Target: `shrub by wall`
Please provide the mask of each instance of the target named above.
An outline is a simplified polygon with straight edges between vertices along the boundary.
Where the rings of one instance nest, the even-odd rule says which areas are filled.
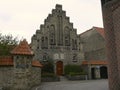
[[[71,76],[76,75],[85,75],[86,73],[82,68],[80,65],[66,65],[64,69],[65,75],[73,75]]]

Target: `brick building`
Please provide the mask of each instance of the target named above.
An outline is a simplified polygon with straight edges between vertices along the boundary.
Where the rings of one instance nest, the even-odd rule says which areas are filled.
[[[120,0],[101,0],[102,6],[103,15],[103,19],[105,31],[106,40],[107,44],[106,46],[107,48],[108,65],[109,69],[108,67],[109,71],[109,86],[110,90],[120,90]]]
[[[30,90],[30,88],[41,83],[41,69],[42,65],[38,62],[40,61],[33,60],[33,55],[34,55],[29,46],[26,40],[22,40],[24,41],[21,41],[19,45],[14,48],[11,52],[11,56],[8,56],[0,57],[0,87],[1,87],[6,90]]]

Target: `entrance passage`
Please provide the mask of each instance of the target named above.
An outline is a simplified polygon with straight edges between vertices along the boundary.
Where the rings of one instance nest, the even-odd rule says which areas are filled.
[[[100,66],[100,75],[102,79],[107,79],[108,77],[107,67],[106,66],[102,66],[101,68]]]
[[[95,68],[91,68],[91,79],[95,79]]]
[[[56,74],[60,76],[61,75],[63,75],[63,62],[62,61],[58,61],[56,64]]]

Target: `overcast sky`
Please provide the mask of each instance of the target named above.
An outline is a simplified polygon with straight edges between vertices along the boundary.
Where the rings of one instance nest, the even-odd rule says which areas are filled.
[[[102,17],[100,0],[0,0],[0,33],[5,34],[12,34],[13,36],[17,36],[20,38],[26,38],[30,43],[31,39],[31,36],[36,33],[36,29],[39,29],[40,25],[44,23],[44,19],[46,19],[46,18],[51,11],[53,9],[54,9],[56,4],[62,4],[64,10],[66,11],[66,14],[69,18],[70,16],[70,22],[72,22],[74,26],[74,28],[77,28],[77,32],[78,34],[83,32],[93,27],[93,26],[102,27],[103,27]]]

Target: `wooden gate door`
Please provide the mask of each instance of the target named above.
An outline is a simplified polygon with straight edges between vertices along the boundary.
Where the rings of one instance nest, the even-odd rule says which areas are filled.
[[[58,61],[56,64],[56,74],[60,76],[61,75],[63,75],[63,62],[62,61]]]

